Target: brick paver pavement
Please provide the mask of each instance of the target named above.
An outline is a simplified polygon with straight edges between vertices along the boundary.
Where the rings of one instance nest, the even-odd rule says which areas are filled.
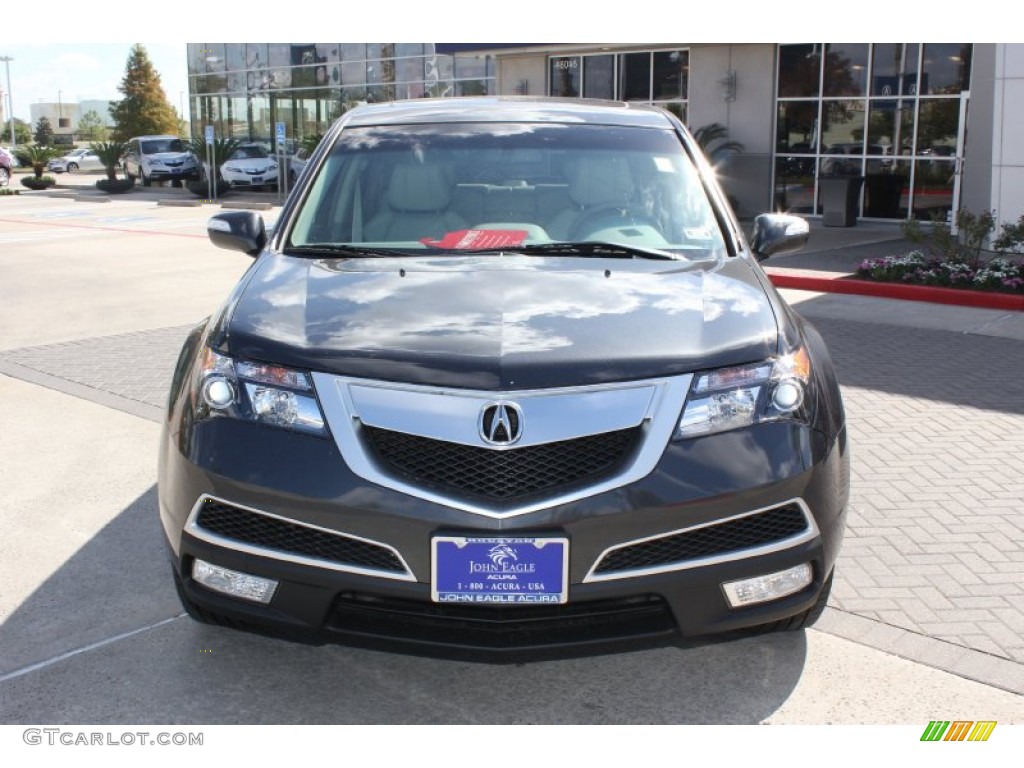
[[[1024,680],[1024,617],[1024,343],[1013,340],[875,324],[820,319],[815,322],[831,348],[844,390],[852,446],[854,489],[847,536],[837,569],[831,609],[1013,662],[1014,680]],[[73,394],[107,393],[142,405],[151,418],[157,418],[186,326],[0,352],[0,373],[39,372],[51,383],[71,382]]]

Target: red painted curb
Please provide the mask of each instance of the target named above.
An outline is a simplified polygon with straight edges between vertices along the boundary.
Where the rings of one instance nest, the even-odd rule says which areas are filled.
[[[772,269],[768,275],[775,287],[822,292],[849,294],[982,308],[1017,311],[1024,311],[1024,296],[1020,295],[893,283],[885,283],[839,277],[835,278],[815,277],[787,273]]]

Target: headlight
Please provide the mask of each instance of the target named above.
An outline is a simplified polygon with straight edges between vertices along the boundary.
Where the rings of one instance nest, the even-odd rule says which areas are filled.
[[[233,359],[205,348],[196,386],[203,416],[224,416],[253,421],[321,436],[327,434],[322,414],[308,373],[270,364]]]
[[[164,164],[163,161],[162,161],[158,159],[151,159],[148,161],[151,166],[155,167],[160,166],[161,168]]]
[[[276,163],[271,163],[267,168],[268,171],[272,171],[277,170],[278,167]]]
[[[699,374],[694,377],[676,435],[676,439],[689,438],[731,430],[763,422],[790,418],[801,420],[809,420],[808,404],[811,379],[811,364],[806,349],[800,348],[794,352],[774,360],[756,364],[720,369]]]

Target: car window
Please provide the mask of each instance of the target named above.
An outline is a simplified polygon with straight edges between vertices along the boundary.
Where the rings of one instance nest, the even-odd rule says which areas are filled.
[[[187,151],[183,143],[180,139],[175,138],[173,139],[153,139],[140,142],[142,154],[152,154],[168,152],[183,152]]]
[[[466,241],[457,234],[468,230],[511,233],[479,240],[540,244],[566,242],[612,242],[676,252],[689,257],[713,256],[724,251],[724,240],[699,176],[677,136],[669,129],[517,123],[482,123],[349,128],[342,133],[319,172],[291,231],[289,246],[368,243],[399,248],[445,247]]]
[[[256,146],[245,146],[237,148],[230,156],[228,160],[251,159],[260,159],[267,158],[268,154],[262,147]]]

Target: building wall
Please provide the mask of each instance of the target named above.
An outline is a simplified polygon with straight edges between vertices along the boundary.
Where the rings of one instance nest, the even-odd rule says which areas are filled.
[[[973,213],[991,209],[993,170],[992,162],[993,144],[993,118],[995,87],[996,44],[975,44],[964,164],[961,182],[961,207]]]
[[[991,207],[997,212],[997,218],[1003,222],[1016,222],[1024,213],[1024,115],[1024,44],[997,44],[995,48],[995,67],[993,89],[993,113],[991,139],[992,153]]]
[[[737,214],[746,218],[771,209],[771,171],[773,139],[776,46],[772,44],[691,45],[688,122],[692,130],[713,123],[724,125],[728,130],[729,138],[745,145],[743,152],[730,156],[717,170],[724,187],[737,203]],[[724,82],[731,71],[735,74],[734,87],[730,89]]]

